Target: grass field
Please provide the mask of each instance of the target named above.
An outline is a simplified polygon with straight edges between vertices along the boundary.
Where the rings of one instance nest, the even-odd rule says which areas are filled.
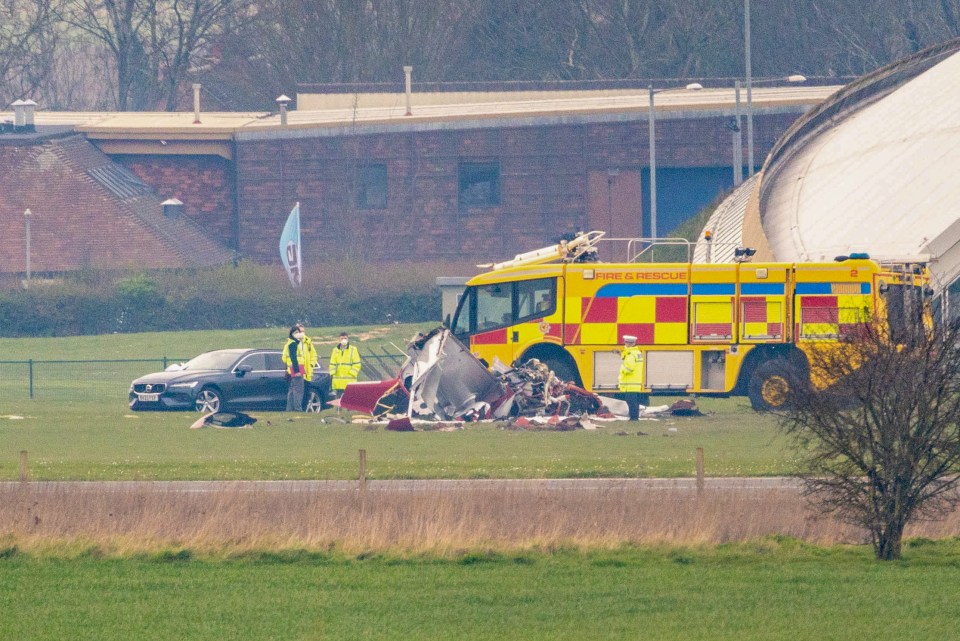
[[[125,405],[129,380],[158,367],[151,363],[53,364],[34,368],[35,398],[29,399],[26,373],[0,363],[0,479],[15,479],[19,473],[19,451],[27,451],[31,478],[52,480],[179,479],[349,479],[357,476],[358,449],[367,450],[368,478],[476,478],[693,476],[697,446],[705,449],[707,475],[723,476],[788,474],[795,471],[794,460],[770,417],[754,413],[743,398],[697,400],[708,416],[696,418],[669,417],[655,421],[606,423],[597,432],[508,432],[489,425],[476,425],[454,432],[389,433],[334,421],[339,417],[329,410],[323,416],[254,412],[259,421],[251,430],[188,430],[195,413],[131,413]],[[284,328],[254,330],[164,333],[33,339],[0,339],[1,360],[69,360],[191,356],[203,351],[230,346],[274,346],[283,341]],[[403,344],[420,326],[400,326],[348,328],[362,349]],[[320,345],[336,340],[340,327],[311,331]]]
[[[960,514],[912,529],[903,561],[878,564],[867,545],[830,545],[863,542],[863,534],[811,513],[797,491],[742,492],[708,489],[703,495],[618,489],[598,493],[478,490],[363,492],[249,492],[237,486],[212,493],[13,483],[0,487],[0,639],[56,640],[204,639],[430,639],[487,640],[628,639],[854,641],[871,638],[954,639],[960,608],[960,539]],[[38,369],[34,400],[24,390],[22,373],[0,363],[0,480],[16,479],[19,451],[27,451],[32,479],[356,479],[358,450],[366,449],[368,479],[692,476],[696,447],[704,448],[708,476],[777,475],[795,472],[796,461],[770,417],[752,412],[745,399],[696,399],[706,416],[605,424],[596,431],[521,432],[474,424],[458,431],[397,433],[334,421],[342,416],[260,413],[252,430],[189,429],[194,413],[130,413],[126,405],[127,385],[143,365],[87,364],[88,384],[67,364]],[[277,346],[286,330],[269,329],[240,332],[195,332],[46,339],[0,340],[0,360],[184,357],[225,346]],[[406,342],[410,326],[348,329],[372,346]],[[340,327],[311,332],[322,341],[335,339]]]
[[[296,553],[253,553],[230,559],[204,558],[176,549],[138,558],[52,557],[24,555],[8,549],[0,561],[0,638],[42,640],[213,639],[379,639],[540,640],[575,639],[859,641],[874,638],[918,641],[956,638],[956,622],[960,616],[960,552],[956,541],[907,545],[905,561],[880,564],[865,549],[809,547],[788,539],[767,539],[751,543],[704,548],[624,549],[608,551],[498,554],[466,553],[447,558],[415,558]]]
[[[334,423],[338,415],[330,409],[319,415],[254,412],[259,421],[250,429],[188,429],[197,416],[192,413],[130,413],[124,402],[106,403],[98,401],[50,402],[20,400],[3,404],[0,420],[0,479],[17,479],[19,451],[27,450],[31,478],[39,480],[308,479],[350,479],[358,477],[358,449],[367,450],[367,478],[485,478],[694,476],[696,447],[704,448],[708,476],[782,475],[795,471],[794,458],[770,418],[753,413],[741,399],[700,399],[700,406],[712,415],[693,418],[668,417],[654,421],[604,423],[597,431],[551,432],[506,431],[489,424],[466,424],[465,429],[449,432],[396,433],[361,425]]]

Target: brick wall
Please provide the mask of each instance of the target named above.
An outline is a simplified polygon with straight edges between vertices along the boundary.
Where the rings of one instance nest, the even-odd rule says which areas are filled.
[[[241,254],[262,262],[278,262],[277,241],[289,210],[300,201],[305,260],[310,263],[345,254],[376,260],[494,260],[551,243],[561,234],[587,227],[589,172],[648,168],[649,154],[647,124],[644,120],[620,123],[450,130],[238,142],[235,161],[239,185],[234,186],[234,166],[218,157],[154,156],[115,156],[165,196],[175,196],[185,203],[187,214],[232,246],[236,227]],[[657,120],[657,168],[727,167],[732,163],[732,142],[727,117],[707,117]],[[499,162],[501,199],[497,206],[461,208],[458,203],[458,162]],[[382,209],[360,209],[356,199],[359,164],[380,163],[387,165],[387,206]],[[755,115],[755,154],[758,164],[798,115]]]
[[[129,169],[157,191],[163,199],[175,197],[184,203],[184,214],[201,225],[204,230],[227,247],[236,248],[235,219],[235,186],[233,163],[219,156],[162,155],[151,156],[130,155],[113,155],[113,160]]]

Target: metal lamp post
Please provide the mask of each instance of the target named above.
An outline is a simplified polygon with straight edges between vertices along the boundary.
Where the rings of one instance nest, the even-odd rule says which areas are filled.
[[[743,160],[742,137],[740,101],[741,87],[740,79],[735,82],[735,110],[734,123],[732,128],[733,136],[733,161],[734,185],[739,186],[743,180]]]
[[[656,173],[656,154],[655,129],[656,125],[655,110],[655,94],[680,88],[666,88],[655,91],[652,84],[648,86],[649,99],[648,114],[649,156],[650,188],[650,238],[657,239],[657,208]],[[682,88],[688,90],[701,90],[703,86],[698,83],[691,83]]]
[[[752,93],[752,73],[751,50],[750,5],[750,0],[744,0],[744,26],[745,60],[745,72],[747,99],[747,134],[748,156],[748,175],[753,177],[754,171],[754,149],[753,126]]]
[[[24,211],[25,229],[25,247],[26,251],[25,256],[26,280],[28,287],[31,276],[31,225],[32,213],[29,208]]]
[[[655,136],[655,113],[654,100],[655,92],[651,83],[648,88],[649,92],[648,123],[649,149],[650,196],[650,237],[655,238],[657,234],[656,223],[657,212],[656,211],[656,159]]]
[[[752,82],[748,65],[746,82],[747,92],[747,107],[746,112],[748,176],[753,176],[755,172],[754,153],[753,106],[752,105],[752,93],[751,88],[752,84],[773,82],[800,83],[804,82],[808,79],[800,74],[795,74],[784,77],[764,78]],[[736,89],[737,121],[739,124],[739,81],[736,81]],[[747,58],[749,66],[749,52]]]

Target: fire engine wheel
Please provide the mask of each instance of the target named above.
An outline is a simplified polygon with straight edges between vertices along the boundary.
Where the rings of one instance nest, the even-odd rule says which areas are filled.
[[[760,411],[772,411],[782,409],[787,406],[791,391],[795,389],[799,379],[796,367],[784,359],[775,359],[760,364],[752,375],[748,385],[748,393],[753,409]]]
[[[576,368],[564,360],[556,358],[547,358],[542,361],[554,372],[555,376],[563,381],[573,383],[579,386],[581,383]]]

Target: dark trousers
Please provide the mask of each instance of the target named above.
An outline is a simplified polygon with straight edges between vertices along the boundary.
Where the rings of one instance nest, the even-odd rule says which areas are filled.
[[[294,376],[290,378],[287,400],[286,411],[291,411],[302,412],[305,386],[304,379],[302,376]]]
[[[629,410],[629,420],[636,421],[639,419],[639,409],[641,398],[641,393],[637,392],[625,392],[623,395]]]

